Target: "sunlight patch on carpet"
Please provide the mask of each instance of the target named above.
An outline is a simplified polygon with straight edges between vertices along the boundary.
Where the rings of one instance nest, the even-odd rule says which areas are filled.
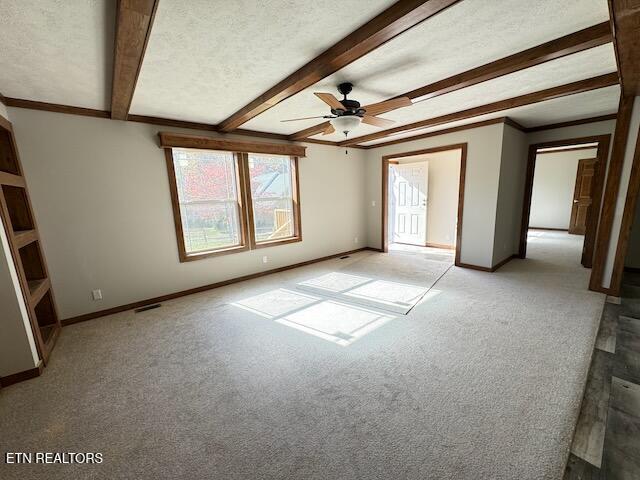
[[[288,326],[331,342],[341,346],[348,346],[357,340],[395,318],[390,315],[354,305],[317,296],[309,295],[281,288],[257,295],[231,304],[280,324]]]

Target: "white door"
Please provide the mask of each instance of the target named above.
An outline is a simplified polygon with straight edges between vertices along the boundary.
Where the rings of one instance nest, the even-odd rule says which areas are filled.
[[[390,197],[389,206],[390,231],[392,242],[426,246],[427,205],[428,167],[428,161],[418,163],[390,165],[389,186]]]

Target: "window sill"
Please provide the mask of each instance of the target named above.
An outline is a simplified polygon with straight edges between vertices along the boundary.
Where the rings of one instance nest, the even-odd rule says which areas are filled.
[[[286,244],[298,242],[302,241],[302,236],[297,236],[295,237],[289,237],[281,239],[277,239],[268,241],[264,241],[257,243],[252,247],[255,249],[266,248],[268,247]]]
[[[217,250],[199,252],[195,253],[188,254],[180,254],[180,262],[187,262],[194,261],[206,258],[231,254],[249,250],[249,245],[240,245]]]

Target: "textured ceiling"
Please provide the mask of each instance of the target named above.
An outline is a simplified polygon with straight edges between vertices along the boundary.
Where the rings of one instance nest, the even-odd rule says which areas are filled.
[[[290,133],[314,125],[314,120],[282,124],[279,120],[322,114],[327,112],[312,93],[316,91],[334,92],[338,83],[347,79],[355,84],[354,97],[364,104],[376,102],[490,62],[607,20],[608,12],[606,0],[537,0],[528,2],[521,0],[464,0],[412,29],[319,83],[288,99],[245,124],[242,128],[283,133]]]
[[[395,0],[328,0],[320,3],[297,0],[188,0],[161,0],[132,104],[131,113],[215,124],[221,121],[395,2]],[[380,101],[607,20],[607,0],[463,0],[325,79],[244,124],[242,128],[289,134],[318,123],[314,120],[281,124],[282,119],[326,114],[326,107],[313,95],[314,91],[335,92],[335,86],[346,79],[355,83],[353,96],[364,104]],[[0,92],[7,96],[98,109],[109,109],[116,2],[111,0],[0,0]],[[401,125],[614,71],[615,63],[611,45],[605,45],[426,101],[383,115]],[[514,115],[522,115],[522,123],[540,124],[616,111],[618,89],[614,87],[569,99],[514,110]],[[360,136],[380,130],[363,124],[354,135]],[[343,140],[339,134],[315,138]],[[501,112],[481,118],[494,118],[506,114]],[[456,124],[475,122],[477,118]]]
[[[568,121],[579,120],[596,116],[611,114],[617,112],[620,93],[620,89],[618,85],[609,87],[516,108],[437,126],[400,133],[377,140],[365,143],[361,145],[374,145],[402,138],[406,138],[426,133],[433,132],[449,128],[507,116],[526,127],[532,127]]]
[[[538,91],[576,81],[616,71],[615,57],[612,44],[608,44],[549,62],[447,94],[423,101],[419,101],[412,106],[386,113],[383,117],[396,121],[397,126],[460,111],[486,104]],[[379,131],[378,128],[363,124],[351,135],[355,137]],[[328,140],[344,140],[343,134],[336,133],[322,137]]]
[[[131,113],[210,123],[218,123],[236,111],[392,4],[394,0],[327,0],[320,2],[285,0],[258,1],[254,0],[162,0],[159,5],[131,108]],[[356,11],[358,15],[342,15],[343,12]]]
[[[109,109],[110,102],[115,16],[115,2],[107,0],[0,0],[0,92],[6,96],[97,109]]]

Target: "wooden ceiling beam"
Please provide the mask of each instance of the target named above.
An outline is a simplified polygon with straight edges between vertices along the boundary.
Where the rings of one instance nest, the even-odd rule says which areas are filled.
[[[222,133],[231,131],[282,101],[314,84],[374,50],[390,40],[454,4],[460,0],[400,0],[367,23],[342,39],[298,70],[220,123],[218,128]]]
[[[623,94],[627,96],[635,96],[640,95],[640,53],[640,0],[609,0],[609,8],[617,62],[620,75]]]
[[[392,98],[407,97],[411,99],[419,98],[423,100],[449,93],[528,68],[591,48],[608,43],[612,41],[610,22],[604,22],[514,54],[484,65],[404,93]],[[328,121],[318,125],[304,129],[289,136],[290,140],[298,140],[322,133]]]
[[[603,75],[519,96],[445,115],[408,124],[362,136],[349,139],[340,143],[341,147],[365,143],[387,137],[394,134],[412,130],[416,130],[471,118],[554,99],[615,85],[619,83],[618,74],[615,72]]]
[[[155,14],[159,0],[118,0],[116,23],[116,30],[111,105],[111,118],[126,121],[150,34]]]

